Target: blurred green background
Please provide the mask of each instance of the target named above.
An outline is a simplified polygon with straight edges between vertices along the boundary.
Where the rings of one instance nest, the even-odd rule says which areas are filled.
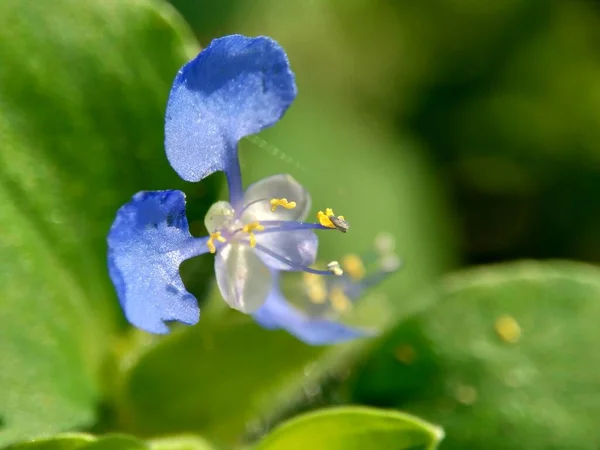
[[[600,273],[593,264],[600,261],[600,47],[600,2],[589,0],[432,0],[425,2],[370,0],[172,0],[172,5],[158,1],[3,0],[0,9],[0,446],[69,430],[128,433],[149,441],[59,441],[57,449],[96,445],[114,448],[229,448],[256,443],[284,420],[325,406],[355,404],[401,410],[443,427],[442,449],[600,449],[600,357],[595,349],[600,338]],[[188,261],[181,267],[184,279],[203,307],[200,324],[159,338],[131,329],[124,321],[105,269],[105,236],[118,208],[139,190],[177,188],[186,191],[192,234],[201,235],[206,207],[226,193],[222,174],[193,185],[179,180],[166,161],[163,148],[163,115],[170,84],[179,67],[213,38],[232,33],[273,36],[288,53],[300,94],[281,122],[255,139],[241,142],[242,173],[246,184],[275,173],[290,173],[310,190],[315,211],[329,206],[352,222],[351,232],[321,235],[320,254],[325,261],[370,249],[378,232],[391,232],[405,267],[364,297],[347,320],[380,328],[382,336],[334,347],[312,348],[281,332],[262,331],[250,318],[226,309],[213,285],[211,256]],[[353,418],[290,435],[289,442],[264,441],[265,448],[339,448],[325,439],[316,443],[298,436],[325,436],[353,426]],[[427,439],[378,441],[371,448],[434,448],[438,430],[410,421]],[[212,443],[195,438],[153,439],[175,435],[201,435]]]

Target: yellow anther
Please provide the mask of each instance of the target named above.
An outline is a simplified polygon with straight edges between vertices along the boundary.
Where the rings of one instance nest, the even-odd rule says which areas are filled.
[[[338,230],[343,232],[347,232],[349,225],[347,221],[345,221],[344,216],[336,216],[331,208],[326,208],[325,212],[321,211],[317,212],[317,218],[320,224],[325,227],[338,229]]]
[[[358,255],[354,254],[348,254],[343,257],[342,262],[342,266],[347,273],[355,280],[359,280],[363,278],[365,274],[365,267],[361,259]]]
[[[334,275],[337,276],[342,276],[344,272],[339,263],[340,262],[335,261],[331,261],[327,266],[329,271]]]
[[[321,211],[320,210],[317,214],[317,218],[320,224],[325,227],[331,228],[335,228],[335,226],[331,221],[327,215]]]
[[[256,245],[256,240],[255,236],[253,232],[256,231],[262,231],[264,230],[264,226],[259,223],[258,221],[254,221],[247,224],[242,227],[242,231],[249,234],[249,244],[253,249]]]
[[[209,250],[209,252],[213,254],[216,253],[216,247],[214,243],[214,240],[216,240],[223,243],[227,241],[226,240],[225,238],[221,236],[221,232],[213,232],[215,233],[210,233],[210,237],[208,241],[207,242],[207,246]]]
[[[315,274],[304,272],[303,275],[303,280],[307,293],[309,299],[312,303],[317,304],[323,304],[326,300],[327,295],[326,288],[326,284],[323,276]]]
[[[342,312],[346,311],[351,308],[352,304],[350,299],[346,295],[341,287],[333,287],[330,293],[330,299],[332,307],[338,312]]]
[[[250,233],[254,231],[262,231],[264,230],[264,226],[259,223],[258,221],[254,221],[247,224],[243,226],[242,231],[248,233]]]
[[[290,202],[285,198],[277,199],[279,198],[273,198],[270,200],[271,210],[273,212],[275,212],[278,206],[280,206],[286,209],[293,209],[297,206],[296,202],[292,201]]]

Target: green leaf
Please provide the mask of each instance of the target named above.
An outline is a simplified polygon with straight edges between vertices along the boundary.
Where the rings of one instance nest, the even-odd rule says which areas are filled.
[[[149,446],[144,442],[132,437],[123,435],[106,435],[108,436],[101,437],[90,443],[82,450],[148,450]]]
[[[531,449],[587,449],[600,447],[600,430],[596,424],[600,413],[600,379],[596,370],[600,365],[600,355],[596,350],[600,335],[600,269],[582,264],[563,262],[522,262],[476,269],[448,277],[429,295],[421,298],[422,303],[432,305],[414,318],[400,324],[374,347],[371,356],[357,367],[350,401],[402,409],[438,423],[446,430],[444,449],[484,448],[490,450]]]
[[[299,98],[282,122],[278,123],[267,138],[270,144],[285,149],[285,153],[244,142],[242,150],[242,172],[247,185],[253,179],[289,171],[312,192],[315,211],[330,205],[352,222],[350,233],[323,233],[320,240],[324,259],[336,259],[350,251],[363,252],[372,248],[375,234],[380,231],[395,231],[400,255],[411,264],[373,291],[374,296],[358,305],[354,319],[381,327],[389,320],[411,313],[415,306],[410,304],[407,295],[429,283],[448,267],[452,258],[451,243],[446,234],[448,227],[426,164],[411,153],[393,144],[385,132],[363,125],[361,117],[350,112]],[[370,343],[368,339],[334,347],[309,347],[282,331],[264,331],[248,317],[232,311],[220,317],[205,310],[198,325],[179,334],[167,337],[137,357],[137,362],[126,368],[122,381],[122,392],[118,396],[122,427],[140,434],[183,432],[196,432],[230,444],[238,441],[245,432],[252,434],[264,426],[262,419],[290,406],[316,388],[315,382],[323,371],[333,369]],[[225,305],[217,293],[212,300],[217,305]]]
[[[443,431],[437,427],[408,414],[362,407],[338,407],[305,414],[280,425],[256,446],[256,450],[303,450],[309,448],[313,450],[367,450],[372,449],[401,450],[406,449],[415,450],[419,449],[434,450],[444,436]]]
[[[199,325],[167,338],[149,350],[125,376],[124,392],[119,396],[121,421],[119,427],[145,435],[178,432],[205,431],[203,435],[234,443],[244,431],[246,424],[268,401],[269,397],[277,394],[277,388],[285,384],[293,373],[319,354],[320,349],[307,346],[286,335],[280,336],[259,327],[248,318],[242,318],[242,321],[222,322],[203,317]]]
[[[37,439],[32,441],[15,444],[8,447],[8,450],[80,450],[96,440],[94,437],[88,434],[80,433],[68,433],[49,438]]]
[[[99,367],[120,314],[113,289],[107,277],[105,237],[117,208],[139,190],[181,186],[164,157],[162,129],[165,104],[172,79],[191,51],[188,31],[169,9],[146,0],[87,2],[64,0],[30,3],[25,8],[20,0],[0,1],[0,131],[2,150],[0,154],[0,284],[2,288],[0,345],[0,445],[92,423],[99,394]]]
[[[195,436],[179,436],[151,441],[147,443],[130,436],[117,434],[113,434],[97,437],[93,435],[81,433],[69,433],[47,438],[16,444],[9,446],[7,450],[211,450],[215,448],[202,438]]]
[[[206,440],[197,436],[187,435],[182,436],[175,436],[166,438],[156,439],[149,442],[150,446],[150,450],[211,450],[215,447]]]

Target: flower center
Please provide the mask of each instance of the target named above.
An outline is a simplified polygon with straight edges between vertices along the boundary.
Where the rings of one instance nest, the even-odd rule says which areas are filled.
[[[256,238],[254,234],[254,231],[264,231],[265,227],[258,222],[259,221],[255,221],[247,224],[242,227],[242,231],[249,234],[249,244],[253,249],[256,245]]]
[[[293,242],[286,248],[281,236],[273,239],[284,247],[280,249],[263,245],[257,236],[271,233],[290,233],[290,239],[298,239],[298,235],[293,233],[301,231],[332,229],[346,233],[350,226],[343,216],[336,216],[331,208],[326,208],[325,212],[319,211],[317,215],[317,222],[303,222],[292,220],[280,220],[290,216],[283,211],[277,212],[278,208],[289,210],[295,209],[297,205],[296,201],[291,201],[286,198],[260,198],[249,202],[240,210],[234,210],[230,203],[223,201],[218,202],[212,205],[205,218],[205,224],[209,232],[209,238],[206,244],[210,253],[217,253],[221,244],[237,242],[249,245],[268,257],[292,270],[302,271],[320,275],[331,275],[342,276],[344,272],[340,264],[336,261],[329,262],[326,270],[313,269],[302,260],[306,254],[306,245],[310,245],[310,235],[306,235],[307,242]]]
[[[245,237],[249,238],[248,243],[252,248],[256,247],[257,242],[255,232],[265,231],[265,227],[260,221],[254,220],[244,224],[240,219],[245,211],[251,206],[257,203],[268,202],[271,212],[275,212],[279,207],[289,210],[296,208],[297,204],[295,201],[290,201],[286,198],[265,198],[256,200],[244,206],[242,210],[237,212],[233,210],[230,204],[226,202],[217,202],[210,209],[205,219],[205,223],[210,232],[207,244],[210,253],[216,253],[217,249],[217,242],[223,243]],[[271,221],[265,221],[271,231],[281,227]]]

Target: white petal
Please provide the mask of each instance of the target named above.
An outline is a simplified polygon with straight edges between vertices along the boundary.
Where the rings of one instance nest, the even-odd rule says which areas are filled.
[[[234,214],[234,209],[228,202],[224,201],[218,201],[211,206],[205,216],[204,222],[207,229],[210,234],[218,230],[229,221],[233,218]]]
[[[272,284],[272,277],[270,272],[256,254],[255,250],[247,245],[236,243],[225,246],[217,252],[215,260],[215,270],[218,286],[223,297],[230,307],[246,313],[251,313],[258,309],[265,301]]]
[[[269,250],[293,262],[296,267],[296,269],[287,264],[281,262],[257,248],[257,253],[263,263],[273,269],[289,271],[292,270],[299,270],[297,266],[307,266],[313,264],[316,258],[318,243],[317,235],[312,230],[299,230],[301,231],[284,232],[286,231],[279,232],[256,234],[257,245],[265,247]]]
[[[292,176],[280,174],[265,178],[249,186],[245,192],[243,203],[246,208],[242,216],[242,221],[246,223],[254,221],[270,220],[300,221],[305,219],[309,212],[311,205],[310,195]],[[280,206],[272,213],[271,208],[270,201],[273,197],[279,199],[284,198],[291,202],[296,202],[296,208],[288,210]]]

